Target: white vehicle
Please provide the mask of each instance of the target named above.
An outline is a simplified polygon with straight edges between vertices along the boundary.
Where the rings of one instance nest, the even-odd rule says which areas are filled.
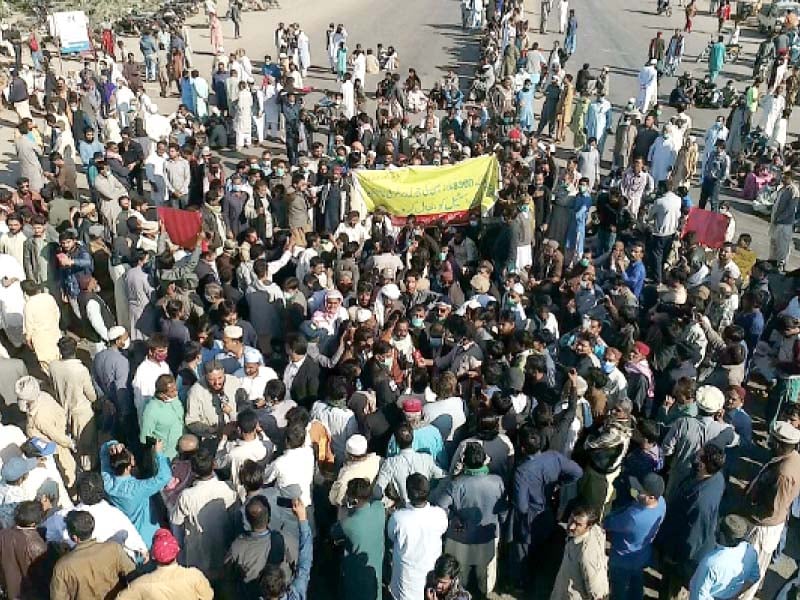
[[[792,12],[800,15],[800,2],[791,0],[775,2],[763,6],[759,12],[758,17],[759,30],[764,33],[774,31],[780,28],[783,24],[787,13]]]

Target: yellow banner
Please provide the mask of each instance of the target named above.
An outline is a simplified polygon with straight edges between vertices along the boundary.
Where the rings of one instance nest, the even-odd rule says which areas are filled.
[[[448,220],[465,220],[471,209],[479,208],[484,215],[494,204],[499,182],[499,165],[493,154],[465,160],[454,165],[436,166],[415,166],[384,170],[361,170],[353,172],[356,192],[360,194],[369,212],[378,207],[384,207],[390,215],[401,217],[412,215],[434,217],[440,216]]]

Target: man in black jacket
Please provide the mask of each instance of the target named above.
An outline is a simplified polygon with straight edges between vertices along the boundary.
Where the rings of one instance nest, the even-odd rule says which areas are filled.
[[[288,397],[299,405],[309,409],[318,398],[320,370],[319,365],[311,357],[307,356],[308,343],[304,337],[299,334],[289,334],[286,339],[286,350],[289,358],[289,362],[284,373],[283,380],[288,392]]]

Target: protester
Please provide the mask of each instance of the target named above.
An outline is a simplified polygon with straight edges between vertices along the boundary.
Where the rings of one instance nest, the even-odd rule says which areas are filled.
[[[55,597],[304,599],[314,594],[373,600],[388,590],[398,600],[466,600],[508,591],[555,598],[642,598],[646,568],[656,571],[660,597],[754,597],[793,522],[789,517],[797,486],[800,302],[792,269],[800,155],[787,133],[799,87],[796,19],[792,15],[757,53],[752,81],[717,86],[712,79],[731,75],[744,21],[734,22],[730,45],[717,39],[696,66],[701,78],[676,73],[699,16],[695,1],[685,7],[686,33],[658,34],[634,62],[633,82],[588,58],[591,11],[563,0],[538,5],[543,31],[553,15],[564,38],[552,45],[531,29],[521,2],[461,2],[461,26],[480,54],[474,78],[405,63],[402,46],[365,47],[341,24],[330,23],[324,53],[301,23],[281,23],[273,33],[274,48],[257,69],[244,48],[224,53],[226,38],[248,39],[265,17],[232,0],[226,16],[207,0],[206,72],[192,58],[188,33],[195,18],[176,13],[142,28],[138,44],[118,63],[112,23],[100,33],[100,59],[60,78],[52,58],[59,49],[33,35],[1,30],[15,67],[6,92],[17,160],[8,167],[14,190],[0,190],[0,500],[0,555],[5,596],[34,597],[47,584]],[[770,219],[757,234],[730,196],[739,191]],[[338,77],[335,91],[320,90],[319,65]],[[612,105],[611,81],[624,92],[620,115]],[[753,523],[746,531],[730,512],[736,510]],[[731,10],[725,1],[718,12],[723,28]],[[761,449],[765,421],[771,455]]]

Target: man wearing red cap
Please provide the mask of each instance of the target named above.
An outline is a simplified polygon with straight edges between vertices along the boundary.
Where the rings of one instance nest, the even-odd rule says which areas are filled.
[[[180,549],[179,543],[168,529],[162,528],[155,533],[150,554],[157,566],[156,570],[134,580],[129,587],[118,596],[118,600],[174,600],[180,598],[189,598],[201,600],[211,600],[214,596],[213,591],[207,579],[199,569],[192,567],[183,567],[176,562]]]
[[[416,398],[409,398],[403,401],[402,409],[406,420],[413,429],[413,450],[428,453],[433,457],[437,465],[443,469],[447,467],[448,459],[441,433],[437,427],[424,421],[422,415],[422,402]],[[400,450],[393,434],[388,446],[388,456],[398,455]]]

